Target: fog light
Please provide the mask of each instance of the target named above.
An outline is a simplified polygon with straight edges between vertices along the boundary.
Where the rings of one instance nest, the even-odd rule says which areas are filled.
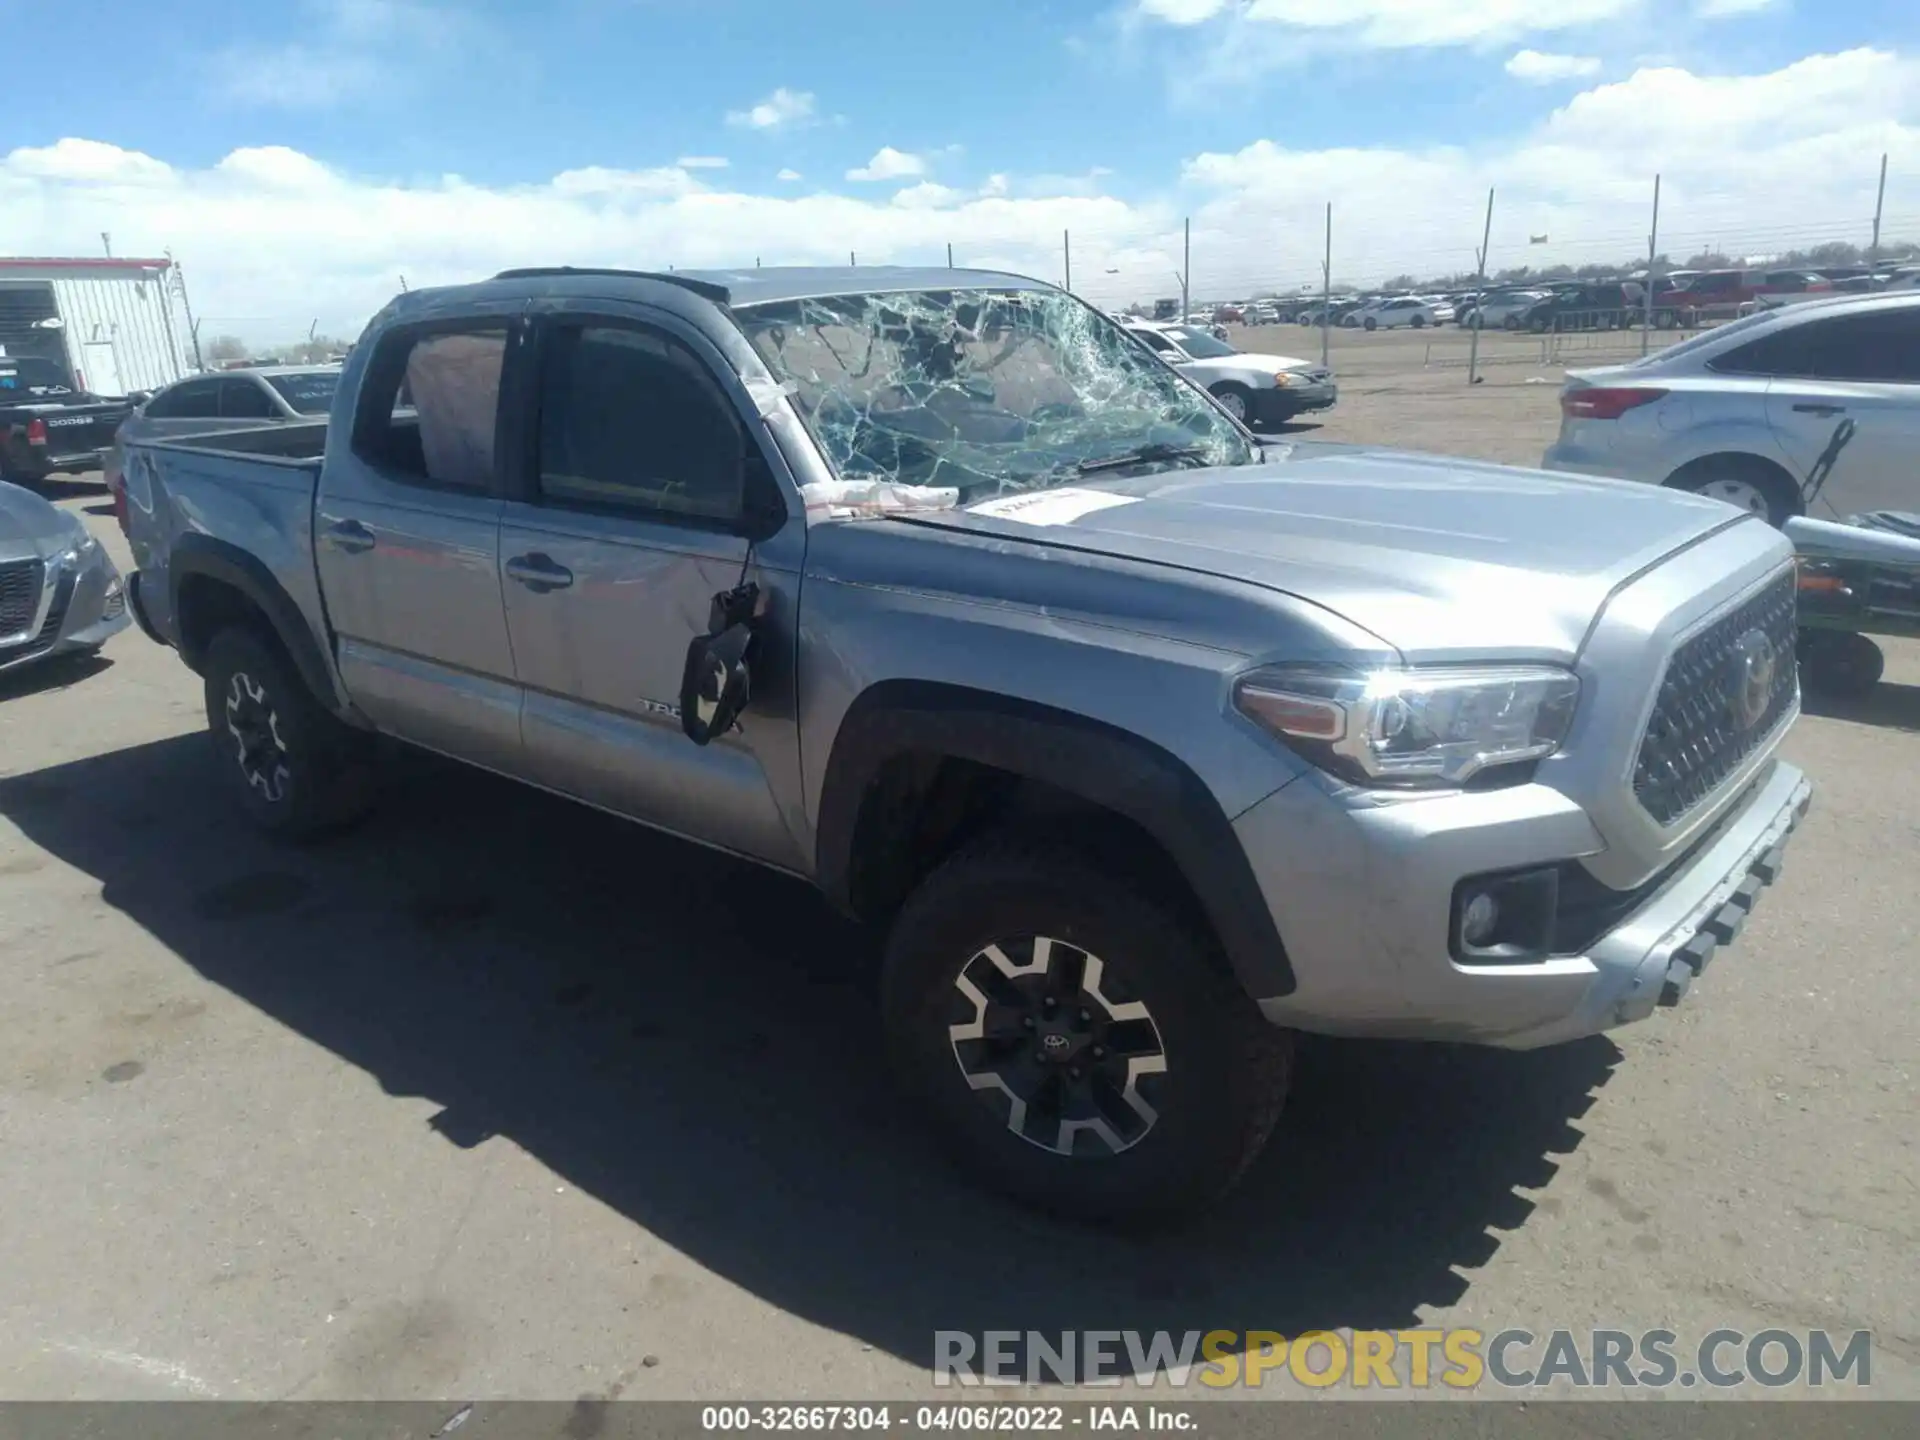
[[[1461,925],[1461,940],[1469,946],[1482,947],[1493,938],[1500,916],[1500,906],[1490,893],[1483,891],[1473,895],[1463,907]]]
[[[1476,965],[1530,963],[1546,958],[1551,953],[1558,906],[1558,867],[1546,867],[1522,871],[1479,875],[1460,882],[1454,890],[1449,940],[1452,957],[1460,963]]]

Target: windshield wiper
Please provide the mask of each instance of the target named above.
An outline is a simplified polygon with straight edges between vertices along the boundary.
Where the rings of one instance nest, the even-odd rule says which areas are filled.
[[[1181,447],[1162,442],[1153,442],[1119,454],[1081,461],[1075,468],[1082,474],[1122,468],[1141,463],[1161,463],[1204,458],[1206,451],[1201,447]]]

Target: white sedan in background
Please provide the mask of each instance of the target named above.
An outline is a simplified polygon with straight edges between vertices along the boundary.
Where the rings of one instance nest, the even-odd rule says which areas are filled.
[[[1430,302],[1416,296],[1404,296],[1381,300],[1354,312],[1339,322],[1346,327],[1357,327],[1366,330],[1405,328],[1423,328],[1440,323],[1438,313]]]
[[[1337,400],[1337,387],[1330,369],[1300,358],[1260,353],[1241,353],[1198,326],[1132,321],[1125,328],[1151,350],[1209,391],[1236,418],[1247,424],[1279,424],[1302,413],[1330,408]]]
[[[1559,438],[1543,457],[1543,467],[1653,483],[1719,498],[1780,525],[1798,514],[1833,520],[1872,510],[1920,511],[1920,292],[1817,299],[1751,314],[1624,365],[1571,371],[1560,397],[1563,418]],[[1847,420],[1855,427],[1817,495],[1807,494],[1814,466]]]

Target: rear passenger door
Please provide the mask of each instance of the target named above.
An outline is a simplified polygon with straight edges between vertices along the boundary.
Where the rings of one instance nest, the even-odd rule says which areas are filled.
[[[505,507],[501,549],[507,617],[524,701],[522,725],[530,777],[559,790],[694,839],[796,870],[803,863],[768,776],[793,770],[798,744],[790,688],[803,518],[789,515],[769,467],[776,458],[733,372],[710,342],[678,319],[635,308],[627,313],[563,314],[540,321],[536,334],[537,374],[519,487]],[[677,700],[689,641],[707,630],[711,598],[751,578],[764,594],[753,702],[734,733],[697,747],[681,731]]]
[[[519,696],[501,596],[499,554],[502,499],[498,462],[502,387],[522,339],[521,302],[503,302],[492,313],[388,330],[367,363],[347,443],[329,442],[315,514],[315,554],[343,678],[354,701],[382,727],[407,740],[487,767],[514,772],[520,765]]]

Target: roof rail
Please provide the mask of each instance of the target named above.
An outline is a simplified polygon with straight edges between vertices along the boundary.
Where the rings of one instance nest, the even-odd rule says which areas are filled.
[[[605,276],[642,279],[676,285],[714,303],[724,305],[730,302],[730,291],[724,286],[676,273],[650,272],[609,267],[550,266],[518,268],[503,271],[492,278],[499,280],[550,278],[573,276]]]

